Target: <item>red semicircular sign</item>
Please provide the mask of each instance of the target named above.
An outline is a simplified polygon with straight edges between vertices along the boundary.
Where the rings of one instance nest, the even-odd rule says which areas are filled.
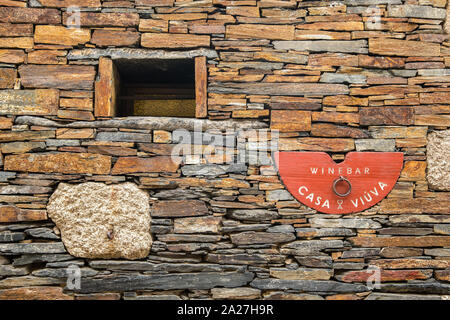
[[[391,152],[352,152],[347,154],[345,161],[336,164],[326,152],[276,152],[274,156],[280,177],[287,190],[299,201],[305,205],[323,213],[338,214],[345,214],[363,211],[373,206],[387,196],[396,184],[403,166],[403,153]]]

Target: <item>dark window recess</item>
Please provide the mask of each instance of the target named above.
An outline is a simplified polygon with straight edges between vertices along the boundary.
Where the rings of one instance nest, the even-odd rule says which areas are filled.
[[[174,117],[196,117],[196,90],[195,63],[194,59],[172,60],[125,60],[114,60],[115,69],[117,72],[118,87],[117,98],[117,116],[123,117],[128,116],[151,116]]]

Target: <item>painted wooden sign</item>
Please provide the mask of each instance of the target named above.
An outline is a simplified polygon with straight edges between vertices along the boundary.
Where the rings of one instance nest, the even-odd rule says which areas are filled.
[[[373,206],[387,196],[396,184],[403,166],[403,153],[390,152],[386,153],[374,152],[352,152],[347,154],[345,161],[336,164],[326,152],[277,152],[274,156],[280,177],[287,190],[300,202],[322,213],[345,214],[363,211]]]

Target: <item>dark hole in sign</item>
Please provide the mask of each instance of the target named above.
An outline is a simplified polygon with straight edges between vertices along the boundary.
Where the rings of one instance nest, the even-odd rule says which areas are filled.
[[[196,112],[195,89],[195,64],[194,59],[172,59],[168,60],[154,59],[137,60],[122,59],[114,61],[118,76],[118,116],[148,116],[171,117],[195,117]]]

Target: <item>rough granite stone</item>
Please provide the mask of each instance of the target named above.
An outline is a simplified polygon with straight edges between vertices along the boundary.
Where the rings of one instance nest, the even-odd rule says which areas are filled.
[[[433,132],[428,135],[427,156],[427,166],[428,164],[427,176],[428,184],[432,189],[442,191],[450,191],[450,130],[445,130],[443,131],[437,131]]]
[[[137,259],[146,257],[149,253],[152,241],[150,233],[150,211],[148,194],[138,188],[135,184],[129,183],[109,186],[101,183],[88,182],[76,185],[61,183],[51,197],[47,208],[49,216],[61,231],[62,239],[69,253],[76,257],[89,258],[116,258]]]

